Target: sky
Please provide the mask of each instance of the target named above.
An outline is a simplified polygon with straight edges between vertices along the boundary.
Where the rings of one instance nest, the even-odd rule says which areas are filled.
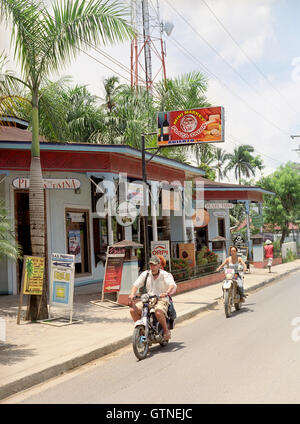
[[[208,79],[207,98],[213,106],[223,106],[225,111],[225,141],[214,145],[230,152],[240,144],[251,144],[255,149],[255,154],[262,156],[265,167],[262,175],[268,175],[288,161],[299,162],[298,152],[292,150],[300,147],[300,138],[292,140],[290,136],[300,134],[300,28],[299,24],[300,8],[300,0],[159,0],[160,19],[164,22],[170,20],[175,26],[170,36],[164,35],[166,50],[166,65],[167,77],[174,77],[193,71],[201,71]],[[103,79],[116,74],[122,83],[130,83],[130,42],[115,46],[100,47],[102,52],[109,55],[122,64],[122,68],[95,50],[87,51],[93,58],[83,53],[60,74],[52,78],[66,75],[72,77],[74,83],[87,85],[90,91],[100,97],[103,96]],[[3,24],[0,27],[0,51],[9,49],[10,34]],[[157,4],[156,0],[149,0],[151,14],[154,16],[154,8]],[[159,69],[156,59],[152,56],[153,74]],[[12,59],[10,69],[18,69]]]

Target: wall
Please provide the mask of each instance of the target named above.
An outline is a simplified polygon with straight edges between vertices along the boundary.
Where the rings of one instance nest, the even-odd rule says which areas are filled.
[[[282,244],[282,258],[285,258],[287,255],[287,251],[290,250],[294,253],[297,254],[297,251],[296,242],[287,242]]]

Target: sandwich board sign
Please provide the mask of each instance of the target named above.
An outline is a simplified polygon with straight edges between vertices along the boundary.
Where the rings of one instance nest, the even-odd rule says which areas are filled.
[[[79,322],[79,320],[74,320],[72,316],[73,314],[74,283],[75,263],[75,255],[58,253],[52,253],[51,258],[50,283],[49,312],[49,319],[41,321],[44,323],[60,326]],[[70,316],[69,321],[62,317],[53,317],[52,312],[53,308],[59,308],[68,310]]]

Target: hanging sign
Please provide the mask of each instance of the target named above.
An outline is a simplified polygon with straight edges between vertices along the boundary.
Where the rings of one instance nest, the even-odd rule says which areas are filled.
[[[196,109],[165,112],[158,112],[158,146],[164,146],[201,143],[206,142],[224,142],[224,108],[217,106],[219,107],[202,108]]]

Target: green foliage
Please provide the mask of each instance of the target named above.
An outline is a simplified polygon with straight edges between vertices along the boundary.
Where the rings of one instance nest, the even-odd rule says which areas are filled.
[[[209,263],[217,263],[218,261],[218,255],[211,251],[206,247],[204,245],[199,252],[197,252],[196,262],[198,266],[205,265]]]
[[[254,151],[254,147],[250,145],[242,145],[236,148],[235,148],[232,154],[230,153],[226,155],[226,158],[229,162],[225,169],[226,173],[231,170],[234,170],[236,181],[237,179],[240,185],[242,176],[245,176],[248,180],[251,176],[255,178],[255,173],[256,169],[263,170],[263,164],[262,159],[258,156],[253,156],[252,154]]]
[[[297,254],[290,249],[287,249],[287,253],[285,258],[283,258],[282,262],[285,263],[293,261],[297,259]]]
[[[282,232],[281,245],[288,233],[289,233],[288,226],[289,222],[294,223],[299,219],[300,211],[300,176],[296,170],[292,166],[289,162],[285,166],[281,166],[272,174],[266,177],[264,177],[259,181],[259,185],[264,189],[275,193],[275,195],[264,195],[264,207],[263,212],[264,218],[264,222],[269,225],[273,230],[276,225],[281,228]]]
[[[9,217],[8,211],[3,200],[0,200],[0,258],[7,258],[11,259],[15,261],[21,257],[21,252],[20,248],[16,242],[15,237]]]

